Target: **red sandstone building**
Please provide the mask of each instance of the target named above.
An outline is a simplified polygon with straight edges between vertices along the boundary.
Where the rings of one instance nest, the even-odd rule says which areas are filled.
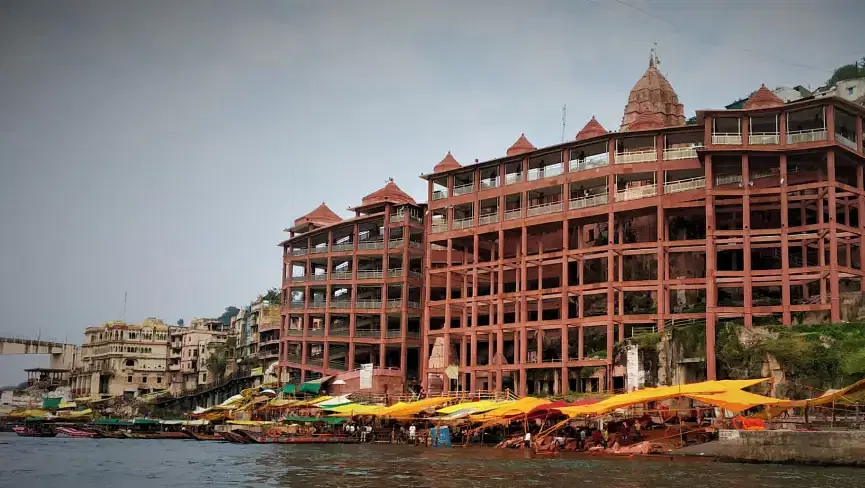
[[[660,331],[684,322],[705,327],[705,351],[691,353],[695,377],[716,378],[715,346],[716,328],[727,320],[741,320],[746,325],[843,320],[846,293],[863,291],[865,187],[863,181],[862,107],[837,98],[812,98],[786,104],[762,86],[740,110],[698,110],[695,124],[687,125],[675,91],[652,63],[630,93],[619,132],[608,132],[593,117],[569,143],[538,149],[522,135],[501,158],[463,167],[449,153],[426,178],[429,182],[426,235],[422,378],[429,390],[512,388],[522,395],[545,392],[563,393],[625,386],[613,370],[614,344],[638,331]]]
[[[343,380],[334,391],[361,389],[358,369],[363,365],[373,365],[374,390],[401,392],[407,383],[419,380],[423,269],[423,208],[390,181],[383,188],[363,198],[361,205],[354,208],[355,218],[343,220],[324,204],[294,222],[289,239],[280,244],[283,248],[283,304],[279,356],[282,372],[288,374],[291,382],[322,381],[331,377]]]

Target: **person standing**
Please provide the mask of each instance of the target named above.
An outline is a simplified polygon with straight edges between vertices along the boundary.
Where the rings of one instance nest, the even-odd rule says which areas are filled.
[[[408,431],[409,439],[410,444],[415,444],[416,438],[416,426],[413,424],[411,424]]]
[[[528,449],[532,447],[532,436],[531,431],[527,430],[524,437],[524,446],[527,450]]]

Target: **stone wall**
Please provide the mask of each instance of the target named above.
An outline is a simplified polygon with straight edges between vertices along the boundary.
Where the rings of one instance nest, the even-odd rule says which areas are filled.
[[[717,444],[717,458],[724,460],[754,462],[865,466],[865,431],[824,431],[814,432],[792,431],[738,431],[722,430],[719,436],[720,440]]]

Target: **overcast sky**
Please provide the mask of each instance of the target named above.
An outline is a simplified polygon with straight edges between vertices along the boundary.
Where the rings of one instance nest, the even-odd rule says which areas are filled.
[[[618,128],[629,90],[646,69],[651,46],[657,41],[661,65],[690,116],[698,108],[719,108],[765,84],[819,86],[837,66],[865,56],[861,35],[865,6],[862,1],[696,1],[596,0],[494,2],[344,1],[21,1],[0,1],[0,308],[3,312],[0,334],[82,341],[84,328],[122,317],[124,292],[129,294],[126,319],[137,322],[150,315],[167,321],[217,315],[229,304],[241,305],[280,282],[282,228],[323,201],[340,214],[391,178],[420,201],[427,193],[419,174],[430,171],[449,149],[461,163],[498,157],[524,132],[537,147],[561,142],[561,106],[567,104],[566,138],[571,139],[594,113],[607,129]],[[0,356],[0,385],[23,380],[20,368],[40,360]]]

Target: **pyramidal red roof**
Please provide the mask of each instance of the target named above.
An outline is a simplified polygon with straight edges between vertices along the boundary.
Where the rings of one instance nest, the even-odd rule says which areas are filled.
[[[392,178],[389,178],[385,186],[378,190],[368,195],[362,199],[362,206],[368,206],[388,202],[399,205],[404,204],[416,204],[415,200],[398,187],[394,182]]]
[[[511,147],[506,152],[507,156],[512,156],[521,154],[529,152],[536,150],[536,147],[526,138],[524,132]]]
[[[295,226],[301,225],[306,223],[310,223],[322,226],[327,225],[341,221],[342,219],[336,214],[323,202],[319,206],[312,211],[294,221]]]
[[[460,163],[453,157],[449,150],[446,155],[439,163],[435,165],[434,170],[435,173],[442,172],[454,169],[461,167]]]
[[[743,109],[754,109],[780,107],[784,105],[784,101],[778,96],[767,88],[763,83],[760,88],[755,92],[751,96],[743,105]]]
[[[657,68],[654,61],[654,55],[650,55],[650,61],[648,69],[632,88],[624,112],[620,131],[640,130],[633,126],[639,116],[647,113],[660,115],[661,127],[681,126],[685,124],[684,107],[679,101],[676,93],[669,82]]]
[[[596,119],[593,115],[591,119],[576,135],[576,140],[578,141],[595,137],[603,135],[609,133]]]
[[[660,113],[654,112],[647,112],[638,115],[629,126],[629,130],[634,131],[654,129],[659,129],[665,127],[664,117]]]

